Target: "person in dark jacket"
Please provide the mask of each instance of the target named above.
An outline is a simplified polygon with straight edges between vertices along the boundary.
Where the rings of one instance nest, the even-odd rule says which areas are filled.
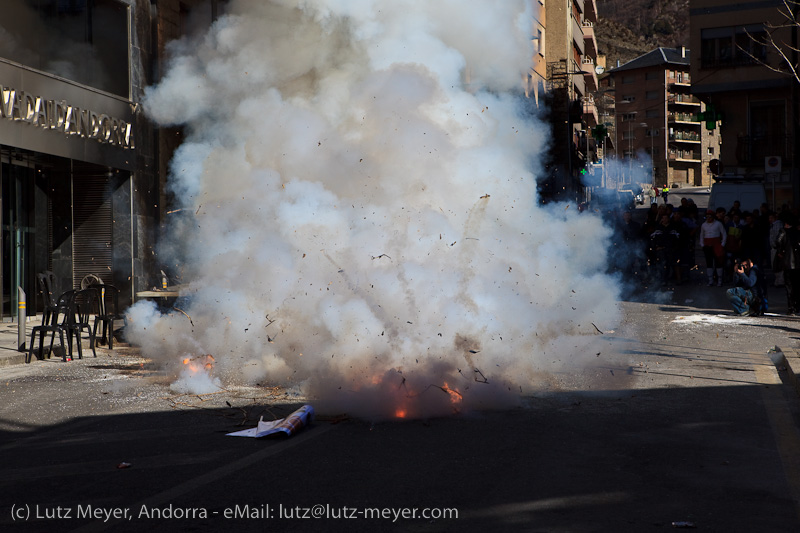
[[[784,275],[784,281],[787,297],[788,314],[792,315],[800,311],[800,228],[798,228],[797,220],[791,213],[784,216],[784,226],[780,231],[776,240],[776,260],[782,263]]]
[[[671,220],[669,215],[665,213],[661,217],[659,223],[649,237],[651,255],[655,260],[655,264],[651,265],[655,268],[655,273],[660,274],[660,280],[662,284],[666,284],[672,274],[674,274],[677,261],[677,253],[680,233],[678,229]]]
[[[735,263],[733,273],[735,286],[726,291],[726,295],[735,310],[739,315],[748,316],[762,315],[766,309],[766,286],[762,273],[751,259],[747,258]]]

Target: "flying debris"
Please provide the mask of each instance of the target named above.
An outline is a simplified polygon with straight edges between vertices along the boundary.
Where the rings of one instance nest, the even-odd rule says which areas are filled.
[[[267,2],[230,0],[212,25],[175,43],[171,64],[146,91],[142,108],[156,125],[181,127],[183,143],[175,150],[166,187],[174,197],[174,207],[198,216],[165,217],[158,261],[180,265],[193,290],[179,312],[165,314],[152,302],[140,301],[130,308],[125,338],[142,347],[142,355],[174,369],[187,354],[215,354],[213,382],[185,378],[180,386],[217,388],[244,382],[291,386],[314,401],[314,409],[370,419],[422,418],[455,412],[450,398],[430,385],[459,392],[458,411],[515,405],[535,386],[547,353],[590,354],[598,351],[572,339],[598,340],[575,326],[596,320],[608,330],[618,317],[616,279],[606,274],[607,229],[596,217],[560,203],[543,204],[537,188],[550,139],[547,125],[534,113],[521,120],[520,81],[529,72],[532,51],[528,25],[536,2],[480,0],[460,3],[458,18],[435,2],[396,0],[388,10],[382,2],[365,2],[355,11],[349,1]],[[469,65],[469,84],[464,78],[464,65]]]

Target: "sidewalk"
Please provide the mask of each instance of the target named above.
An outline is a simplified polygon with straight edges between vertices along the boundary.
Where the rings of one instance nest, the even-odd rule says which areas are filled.
[[[687,311],[695,309],[701,312],[716,311],[720,314],[731,314],[728,304],[724,297],[724,290],[730,287],[729,283],[722,287],[706,287],[701,271],[693,271],[691,282],[663,291],[672,293],[672,305],[686,306]],[[31,337],[32,328],[41,324],[41,314],[27,317],[25,328],[25,351],[19,351],[18,337],[19,331],[17,322],[0,322],[0,368],[11,365],[24,364]],[[784,316],[786,309],[785,289],[769,286],[770,313],[766,316],[754,319],[763,322],[765,327],[777,328],[786,328],[787,324],[777,324],[786,320],[794,323],[798,318]],[[785,341],[778,343],[779,359],[774,361],[776,365],[785,367],[800,395],[800,350],[793,345],[791,336],[786,335]],[[88,343],[84,337],[83,347],[88,350]],[[35,354],[30,364],[35,364],[36,360]]]
[[[18,350],[19,346],[18,342],[19,328],[18,322],[4,322],[0,323],[0,367],[16,364],[24,363],[30,340],[31,332],[33,327],[41,324],[41,314],[34,317],[28,317],[25,326],[25,352]]]

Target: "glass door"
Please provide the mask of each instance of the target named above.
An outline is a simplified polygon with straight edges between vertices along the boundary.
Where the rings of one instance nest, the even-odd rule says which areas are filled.
[[[35,280],[33,258],[33,236],[34,188],[33,169],[15,163],[12,158],[2,163],[0,170],[0,205],[2,205],[2,241],[3,257],[0,275],[2,279],[2,307],[0,317],[4,320],[14,319],[18,316],[19,302],[19,286],[25,291],[27,301],[33,303],[35,299]]]

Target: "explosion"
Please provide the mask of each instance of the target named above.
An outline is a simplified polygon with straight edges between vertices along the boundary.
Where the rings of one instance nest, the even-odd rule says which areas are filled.
[[[132,308],[127,334],[146,356],[169,363],[192,353],[214,354],[213,375],[222,383],[266,383],[301,387],[314,401],[317,412],[344,412],[369,418],[415,418],[512,405],[541,384],[541,376],[556,367],[569,367],[591,341],[595,323],[609,328],[617,321],[616,284],[604,273],[607,230],[597,218],[560,205],[542,207],[536,195],[536,180],[550,133],[520,89],[533,57],[529,34],[535,1],[437,1],[231,0],[224,14],[205,33],[170,44],[171,60],[159,85],[148,89],[144,108],[162,125],[183,124],[186,139],[173,158],[168,186],[182,209],[172,214],[159,258],[182,275],[189,301],[181,306],[185,313],[160,314],[154,305],[142,301]]]

